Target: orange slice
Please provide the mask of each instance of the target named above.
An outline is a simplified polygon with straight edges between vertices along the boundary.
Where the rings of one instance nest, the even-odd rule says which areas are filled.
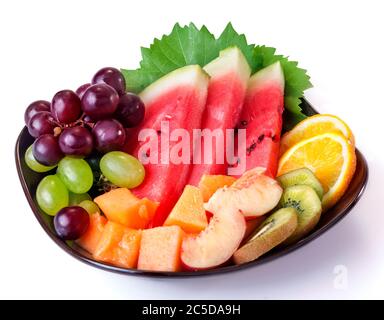
[[[278,176],[299,168],[307,167],[312,170],[321,183],[324,189],[324,195],[322,203],[325,211],[331,207],[339,200],[346,190],[353,176],[356,166],[356,158],[354,146],[345,136],[338,133],[324,133],[299,142],[286,151],[280,159],[278,171]]]
[[[310,138],[317,135],[329,132],[334,133],[338,133],[344,135],[353,145],[355,142],[354,137],[352,132],[346,123],[336,116],[327,114],[319,114],[310,117],[302,121],[298,124],[290,131],[284,134],[281,139],[280,152],[280,156],[284,153],[291,147],[302,140]]]

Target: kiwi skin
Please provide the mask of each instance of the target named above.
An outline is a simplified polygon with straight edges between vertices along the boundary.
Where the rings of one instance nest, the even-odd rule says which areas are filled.
[[[293,234],[298,224],[298,214],[294,208],[282,208],[275,212],[264,221],[250,237],[246,244],[245,244],[234,253],[233,258],[235,264],[243,264],[254,260],[272,249],[287,239],[291,235]]]
[[[322,185],[311,170],[305,167],[291,171],[276,178],[276,179],[281,185],[285,189],[288,187],[296,185],[307,185],[313,188],[321,200],[322,200],[324,192]]]
[[[298,214],[298,225],[295,231],[282,245],[284,246],[289,245],[298,241],[309,233],[316,226],[319,221],[321,216],[322,210],[321,202],[314,189],[306,185],[295,185],[285,189],[282,197],[280,201],[280,206],[285,208],[290,207],[295,208]],[[296,196],[299,195],[300,197]]]

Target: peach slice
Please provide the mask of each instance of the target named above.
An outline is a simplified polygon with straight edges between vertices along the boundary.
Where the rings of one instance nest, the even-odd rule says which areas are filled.
[[[273,209],[278,203],[281,197],[283,190],[277,181],[265,174],[265,168],[255,168],[246,172],[229,187],[219,188],[205,205],[205,209],[211,212],[218,212],[229,206],[236,208],[242,212],[246,219],[251,219],[263,215]]]
[[[196,236],[191,236],[184,238],[182,245],[181,256],[181,261],[186,268],[194,270],[209,269],[220,265],[229,260],[240,244],[244,236],[246,225],[244,217],[239,210],[232,206],[229,206],[217,212],[211,218],[207,228]]]

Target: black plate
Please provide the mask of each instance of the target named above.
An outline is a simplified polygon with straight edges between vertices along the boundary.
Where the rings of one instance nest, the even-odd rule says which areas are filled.
[[[155,277],[184,277],[210,275],[234,271],[256,266],[273,260],[297,249],[318,237],[346,216],[359,200],[364,191],[368,178],[368,165],[363,155],[356,148],[357,163],[356,172],[347,191],[338,203],[324,215],[321,218],[315,229],[308,235],[296,243],[284,248],[275,249],[256,260],[242,265],[229,265],[209,270],[194,272],[156,272],[121,268],[105,263],[95,261],[90,254],[75,245],[70,245],[58,238],[53,229],[52,222],[52,217],[50,217],[40,211],[34,199],[36,188],[43,175],[34,172],[28,168],[24,160],[24,155],[27,148],[33,143],[33,139],[29,134],[26,127],[21,132],[16,142],[15,155],[17,170],[25,195],[37,220],[51,239],[61,248],[66,252],[79,260],[92,266],[106,270],[123,274]],[[301,104],[306,115],[312,115],[317,113],[305,99]]]

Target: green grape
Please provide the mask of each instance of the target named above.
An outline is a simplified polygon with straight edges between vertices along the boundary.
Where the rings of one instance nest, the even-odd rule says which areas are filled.
[[[87,193],[78,194],[70,192],[69,193],[69,206],[73,206],[78,205],[83,201],[88,200],[92,200],[91,196]]]
[[[32,145],[26,150],[25,155],[25,161],[28,167],[32,170],[36,172],[41,173],[46,172],[51,170],[56,166],[46,166],[39,163],[34,157],[32,151]]]
[[[68,189],[70,191],[74,193],[79,194],[85,193],[89,191],[93,184],[93,174],[91,169],[89,165],[85,160],[77,158],[66,156],[60,161],[58,166],[57,173],[60,178]]]
[[[68,191],[64,184],[57,175],[48,175],[41,180],[37,188],[36,195],[36,199],[40,208],[49,215],[53,216],[61,209],[68,206]]]
[[[142,164],[134,157],[126,153],[119,151],[113,151],[106,154],[101,158],[100,163],[100,168],[102,173],[108,180],[114,184],[119,187],[134,188],[141,184],[144,179],[145,175],[145,170]]]
[[[78,205],[81,207],[85,209],[89,214],[100,213],[102,212],[100,210],[96,203],[90,200],[84,200]]]
[[[34,201],[38,208],[40,212],[40,215],[46,224],[52,229],[54,228],[52,216],[45,213],[39,205],[37,201],[36,192],[35,195],[33,198]]]

